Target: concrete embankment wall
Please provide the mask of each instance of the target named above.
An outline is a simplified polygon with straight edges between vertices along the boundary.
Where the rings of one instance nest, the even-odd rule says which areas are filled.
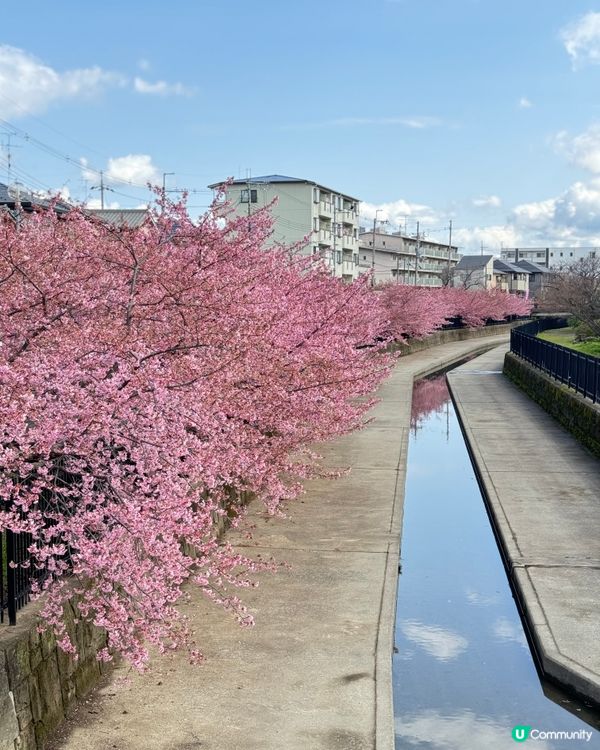
[[[594,405],[590,400],[585,398],[526,362],[509,351],[505,356],[504,365],[504,373],[509,378],[530,397],[541,406],[595,455],[600,457],[600,405]]]
[[[408,343],[394,346],[394,350],[398,350],[403,354],[411,354],[435,346],[452,342],[492,336],[497,336],[508,333],[512,328],[518,325],[522,325],[525,321],[522,320],[511,323],[481,327],[479,328],[462,328],[443,330],[438,331],[430,335],[423,339],[416,339]]]

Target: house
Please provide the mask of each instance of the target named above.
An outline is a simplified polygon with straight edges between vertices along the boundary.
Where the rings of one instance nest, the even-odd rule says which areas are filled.
[[[52,204],[52,199],[38,195],[28,190],[23,186],[18,183],[10,186],[0,182],[0,210],[4,211],[14,220],[32,213],[37,210],[47,210]],[[58,215],[66,214],[72,207],[67,203],[63,201],[57,201],[54,205],[54,209]]]
[[[270,241],[274,244],[296,244],[309,235],[309,241],[301,253],[317,255],[324,259],[333,274],[349,282],[359,276],[359,244],[358,240],[359,222],[359,199],[342,192],[326,187],[314,181],[280,175],[267,175],[235,180],[230,183],[215,183],[207,186],[214,190],[224,189],[228,200],[237,215],[250,215],[255,211],[269,204],[277,197],[277,204],[271,209],[274,220],[273,234]]]
[[[470,289],[491,289],[496,287],[496,279],[494,275],[494,259],[492,255],[463,255],[455,267],[452,277],[452,286]]]
[[[523,267],[503,260],[494,259],[493,266],[494,274],[505,275],[509,293],[529,297],[529,271]]]
[[[533,297],[539,297],[548,284],[553,275],[552,271],[548,267],[525,260],[519,260],[515,265],[528,271],[529,275],[529,294]]]
[[[404,235],[400,232],[387,233],[379,230],[374,232],[364,229],[359,232],[359,262],[360,274],[373,270],[376,283],[395,280],[401,283],[425,286],[442,286],[450,276],[459,259],[457,247]]]
[[[121,229],[138,229],[151,220],[152,216],[148,208],[141,209],[85,209],[86,215],[99,220],[107,225]]]
[[[530,247],[526,248],[503,248],[501,251],[501,259],[516,263],[520,260],[525,260],[549,268],[558,268],[562,266],[568,265],[586,257],[600,257],[600,247]]]

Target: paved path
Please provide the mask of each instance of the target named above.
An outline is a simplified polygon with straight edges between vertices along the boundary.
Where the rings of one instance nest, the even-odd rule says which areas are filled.
[[[545,672],[600,704],[600,463],[551,417],[501,374],[506,347],[499,347],[455,370],[447,378],[501,537],[509,567]]]
[[[393,750],[393,724],[391,670],[398,559],[413,377],[459,360],[467,354],[507,339],[499,336],[446,344],[403,358],[378,393],[382,400],[374,409],[370,427],[321,447],[326,465],[353,467],[350,474],[336,481],[309,481],[306,495],[290,507],[287,520],[268,518],[255,504],[251,518],[257,525],[248,551],[274,557],[291,565],[274,575],[262,574],[260,588],[242,592],[256,617],[256,628],[241,631],[225,614],[196,595],[187,608],[208,661],[200,668],[190,667],[182,657],[156,659],[152,671],[144,676],[133,675],[129,685],[118,684],[126,669],[120,667],[76,712],[62,728],[54,747],[71,750],[345,750]]]

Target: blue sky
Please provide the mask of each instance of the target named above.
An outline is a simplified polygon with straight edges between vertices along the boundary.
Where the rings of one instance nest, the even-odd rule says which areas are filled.
[[[76,200],[98,200],[98,170],[103,170],[111,190],[105,201],[133,207],[147,200],[146,180],[161,182],[164,171],[168,188],[194,188],[189,204],[199,213],[211,198],[206,184],[228,177],[277,173],[311,179],[362,199],[365,224],[379,206],[383,217],[414,232],[417,219],[432,239],[446,240],[449,218],[453,220],[455,239],[466,252],[484,247],[494,253],[503,245],[600,245],[600,3],[557,0],[356,0],[294,3],[201,0],[171,6],[153,1],[86,5],[65,0],[57,7],[35,1],[13,5],[0,37],[0,181],[6,181],[9,133],[13,178],[35,188],[61,189]]]

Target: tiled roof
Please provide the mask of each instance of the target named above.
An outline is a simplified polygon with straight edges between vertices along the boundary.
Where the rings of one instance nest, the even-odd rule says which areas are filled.
[[[492,255],[463,255],[459,261],[455,268],[458,270],[472,270],[485,267],[493,257]]]
[[[86,213],[91,216],[95,217],[107,224],[118,227],[123,227],[135,229],[141,227],[150,216],[148,209],[86,209]]]
[[[524,273],[528,274],[530,272],[525,268],[518,266],[513,263],[503,260],[494,259],[494,271],[499,271],[505,273]]]

